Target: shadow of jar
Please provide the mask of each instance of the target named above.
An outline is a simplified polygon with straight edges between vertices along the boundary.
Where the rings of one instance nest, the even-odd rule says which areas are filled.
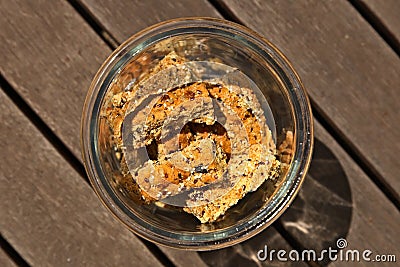
[[[343,238],[347,236],[350,226],[352,214],[352,202],[351,191],[348,179],[339,161],[329,148],[316,138],[315,141],[313,158],[305,181],[298,195],[288,210],[273,225],[251,239],[237,245],[223,249],[199,253],[206,265],[226,267],[231,266],[301,266],[299,262],[288,261],[284,262],[277,261],[276,254],[273,261],[260,261],[257,257],[257,252],[264,249],[267,244],[269,250],[286,250],[297,249],[301,255],[302,249],[314,250],[318,258],[321,251],[330,247],[336,249],[336,243],[339,238]],[[323,260],[318,262],[319,265],[326,266],[331,262],[327,256]],[[289,242],[285,243],[284,238]]]

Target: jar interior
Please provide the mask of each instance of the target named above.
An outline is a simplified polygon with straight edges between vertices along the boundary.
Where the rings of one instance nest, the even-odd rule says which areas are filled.
[[[209,61],[221,63],[238,69],[253,81],[261,91],[268,103],[273,117],[273,125],[268,124],[272,132],[277,148],[285,140],[287,131],[292,131],[296,137],[293,110],[290,103],[287,88],[290,84],[285,83],[285,78],[277,65],[260,52],[248,46],[244,45],[243,40],[234,36],[223,36],[211,33],[191,33],[189,34],[178,34],[174,36],[167,36],[160,41],[148,44],[144,47],[121,59],[120,66],[110,81],[117,79],[121,82],[120,88],[124,88],[133,82],[140,80],[143,74],[155,67],[159,61],[172,51],[190,61]],[[202,224],[194,216],[183,211],[179,208],[168,206],[159,206],[153,203],[149,204],[140,204],[137,198],[127,191],[118,181],[117,177],[121,177],[120,160],[112,136],[113,135],[104,118],[100,117],[98,121],[98,149],[102,170],[117,199],[132,213],[150,226],[159,228],[169,232],[195,234],[200,234],[206,232],[226,229],[244,221],[250,220],[260,210],[267,205],[286,175],[283,171],[277,181],[267,180],[255,192],[249,193],[235,205],[230,208],[222,218],[212,223]],[[140,71],[130,72],[124,71],[130,62],[143,62]],[[106,108],[110,99],[105,96],[100,109]]]

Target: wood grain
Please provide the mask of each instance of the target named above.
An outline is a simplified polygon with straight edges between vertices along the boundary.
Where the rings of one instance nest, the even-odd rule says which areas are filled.
[[[93,191],[40,133],[6,96],[0,91],[1,124],[0,131],[1,147],[3,158],[0,162],[1,175],[0,180],[0,227],[2,234],[29,264],[36,266],[129,266],[133,263],[137,263],[143,266],[161,266],[148,249],[128,230],[109,213],[102,205]]]
[[[84,96],[91,78],[105,57],[110,51],[101,41],[101,40],[74,11],[67,3],[59,1],[49,1],[45,2],[31,1],[22,1],[7,1],[7,8],[1,9],[0,25],[2,29],[0,35],[3,41],[1,45],[1,72],[44,120],[45,120],[56,133],[71,149],[77,155],[79,155],[79,119]],[[357,240],[372,242],[367,240],[369,236],[377,234],[377,230],[386,233],[390,233],[390,229],[386,228],[384,221],[393,210],[393,208],[376,188],[370,183],[366,183],[366,186],[352,194],[360,194],[357,206],[354,207],[357,213],[353,220],[358,223],[353,225],[348,237],[351,244],[356,244]],[[303,77],[307,75],[306,86],[315,85],[320,89],[329,87],[322,87],[332,81],[334,91],[340,89],[340,85],[345,84],[349,79],[347,74],[343,79],[341,75],[334,76],[340,73],[344,70],[334,64],[343,64],[353,59],[353,58],[346,60],[338,56],[339,63],[331,63],[328,59],[324,57],[320,60],[319,52],[325,46],[329,48],[336,45],[330,44],[328,45],[319,43],[322,48],[316,48],[314,54],[307,55],[305,59],[296,60],[296,68],[299,69],[298,65],[303,66],[302,62],[307,62],[301,69]],[[130,32],[129,27],[140,23],[124,24],[123,19],[120,25],[126,25],[127,29],[121,30],[118,34],[118,30],[111,26],[117,25],[113,17],[106,28],[112,32],[116,32],[116,36],[118,40],[123,40]],[[350,87],[344,87],[350,90],[354,89],[356,85],[367,83],[359,80],[366,78],[370,82],[375,80],[372,78],[368,78],[366,74],[371,74],[371,67],[369,66],[364,74],[364,68],[361,68],[360,77],[353,73],[357,81],[350,84]],[[278,36],[277,29],[272,29],[275,27],[282,27],[286,27],[262,23],[255,28],[261,32],[258,28],[263,27],[264,31],[271,30],[277,40],[284,44],[289,43],[291,39],[287,39]],[[317,41],[312,36],[313,31],[309,32],[305,31],[305,36],[299,39],[301,44],[297,44],[304,49],[304,43],[309,44],[310,40]],[[378,61],[380,67],[383,61],[391,55],[385,47],[383,50],[383,59],[372,59],[373,65]],[[325,104],[331,95],[338,98],[336,93],[329,90],[320,96]],[[345,45],[343,40],[339,40],[333,52],[340,55],[340,51]],[[18,247],[18,251],[26,246],[25,252],[33,245],[28,242],[33,242],[33,240],[24,240],[22,247]],[[330,32],[331,29],[325,25],[323,29],[329,33],[316,32],[320,35],[329,34],[338,35],[337,31]],[[375,39],[371,40],[367,43],[367,48],[362,48],[362,50],[376,48],[373,44],[376,40],[376,36],[372,34]],[[328,70],[331,72],[321,75],[323,81],[313,81],[313,77],[319,77],[318,73],[314,72],[321,70],[321,74]],[[373,97],[385,103],[386,98],[381,98],[381,93],[374,91]],[[382,103],[375,104],[372,107],[373,114],[381,112],[379,108]],[[342,124],[349,123],[343,118],[344,114],[337,114],[339,122],[344,121]],[[391,113],[384,121],[379,121],[378,126],[382,126],[388,119],[394,119]],[[366,200],[371,199],[374,203],[372,211],[366,211],[370,203]],[[142,26],[137,26],[138,29],[146,26],[146,20],[150,20],[151,16],[147,15]],[[34,211],[38,207],[30,206],[31,202],[25,201],[26,206]],[[365,34],[361,36],[356,35],[356,41],[364,40],[360,37],[366,38],[369,34]],[[36,175],[40,177],[45,169],[36,169]],[[389,107],[395,103],[396,99],[392,98],[388,100]],[[360,103],[356,102],[356,107],[360,108],[362,101],[367,97],[363,95]],[[140,13],[133,14],[134,9],[130,10],[126,9],[134,15],[130,15],[141,17]],[[341,106],[337,107],[326,107],[327,110],[335,109],[340,110]],[[53,172],[50,177],[57,176],[53,179],[63,175]],[[343,67],[347,70],[353,70],[348,63]],[[382,130],[382,136],[386,137],[387,127]],[[357,227],[365,223],[364,230],[358,230]],[[64,162],[62,170],[67,170],[69,166]],[[366,28],[360,25],[359,20],[357,19],[356,27]],[[293,44],[289,44],[286,50],[291,51]],[[395,84],[395,81],[387,81],[388,86]],[[309,62],[315,63],[310,59],[315,59],[317,65],[313,66]],[[255,12],[266,12],[261,7]],[[328,67],[322,69],[319,67],[327,63]],[[351,105],[345,108],[345,111],[352,110]],[[104,224],[106,227],[110,220],[106,218]],[[359,58],[354,67],[361,65]],[[36,153],[37,148],[32,145],[31,149]],[[341,23],[336,22],[335,27],[342,26]],[[28,177],[32,180],[36,181],[38,177]],[[375,196],[369,196],[366,192],[372,192]],[[176,258],[178,262],[182,254],[178,254]],[[355,180],[362,183],[368,180],[357,180],[357,176]],[[244,9],[239,11],[242,14],[248,11]],[[257,15],[255,25],[260,21]],[[393,67],[393,62],[389,63],[388,67]],[[46,201],[40,199],[41,194],[38,194],[39,201]],[[116,9],[111,12],[123,12]],[[384,45],[378,42],[378,48]],[[33,202],[33,204],[42,204],[42,202]],[[378,245],[382,243],[382,238],[378,241]],[[383,81],[379,81],[377,86],[381,85]],[[104,16],[101,21],[103,24],[103,19],[110,17]],[[298,26],[300,24],[295,22],[292,26],[294,25]],[[382,206],[389,208],[380,210]],[[393,92],[388,90],[390,97]],[[338,15],[343,15],[343,9]],[[355,94],[361,94],[356,89]],[[394,140],[390,135],[388,140]],[[372,222],[367,221],[372,216]],[[354,41],[346,44],[358,43]],[[291,58],[295,58],[284,51]],[[387,149],[387,140],[384,148]],[[365,118],[360,121],[365,123]],[[52,152],[55,157],[60,157]],[[355,165],[350,160],[350,165]],[[2,6],[6,2],[2,0]],[[161,15],[163,10],[159,8]],[[57,163],[57,171],[60,163]],[[72,171],[66,171],[66,175]],[[372,54],[364,51],[367,55]],[[348,92],[345,97],[352,93]],[[379,227],[374,224],[380,223]],[[47,150],[51,149],[49,144]],[[42,238],[38,241],[44,242]],[[323,7],[322,11],[327,12]],[[335,65],[332,68],[329,64]],[[49,216],[42,216],[46,219]],[[321,5],[331,5],[324,3]],[[132,17],[128,17],[128,20],[132,19]],[[270,25],[268,27],[260,25]],[[274,43],[278,43],[270,38]],[[44,163],[44,167],[49,166]],[[94,203],[99,203],[97,199]],[[186,254],[190,259],[190,254]],[[32,138],[33,142],[37,139]],[[74,173],[73,177],[78,176]],[[26,233],[29,230],[24,229]],[[6,239],[9,240],[9,234]],[[129,238],[135,238],[130,235]],[[344,29],[349,30],[346,26]],[[356,58],[360,57],[359,53]],[[373,86],[369,85],[368,89]],[[313,94],[318,95],[315,91]],[[345,155],[344,151],[340,152]],[[29,166],[28,170],[33,167]],[[370,29],[367,33],[371,33]],[[265,35],[269,38],[269,34]],[[326,79],[331,75],[330,79]],[[371,96],[367,96],[368,100]],[[378,108],[374,106],[378,104]],[[17,141],[16,144],[21,145]],[[20,158],[18,162],[22,162]],[[43,227],[42,223],[39,227]],[[328,38],[325,38],[325,43]],[[79,209],[81,213],[83,210]]]
[[[1,6],[7,6],[0,9],[0,52],[0,69],[2,74],[25,100],[58,136],[62,137],[63,142],[72,150],[76,157],[80,158],[80,151],[79,147],[80,121],[84,99],[91,80],[102,62],[111,51],[96,34],[66,1],[57,0],[53,1],[39,1],[19,0],[13,1],[1,0]]]
[[[111,35],[120,43],[139,31],[149,26],[167,20],[182,17],[204,16],[209,17],[220,17],[219,13],[212,7],[208,1],[204,0],[183,0],[165,1],[153,0],[143,1],[139,0],[123,1],[101,0],[80,0],[89,11],[100,23],[107,31]]]
[[[16,267],[17,265],[13,262],[11,258],[9,258],[7,254],[1,249],[0,250],[0,266],[5,267]]]
[[[367,8],[373,12],[373,13],[381,22],[388,30],[397,41],[398,44],[400,41],[400,2],[396,0],[360,0],[360,2],[367,6]]]
[[[400,118],[395,110],[398,110],[400,101],[400,80],[397,75],[400,71],[400,60],[390,48],[347,1],[319,1],[315,0],[299,1],[256,1],[222,0],[245,25],[256,30],[279,47],[291,61],[302,79],[311,97],[327,119],[351,144],[355,150],[392,188],[398,196],[400,192],[399,165],[396,154],[400,149],[400,125]]]

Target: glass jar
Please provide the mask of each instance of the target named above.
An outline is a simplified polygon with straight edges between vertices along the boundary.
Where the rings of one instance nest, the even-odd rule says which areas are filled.
[[[153,242],[177,248],[204,250],[216,249],[232,245],[247,239],[258,233],[267,227],[281,215],[293,200],[303,181],[311,158],[313,142],[312,116],[309,102],[304,88],[296,72],[283,54],[273,45],[257,33],[243,26],[223,20],[207,18],[184,18],[164,22],[148,28],[131,37],[114,51],[100,68],[93,80],[86,98],[83,112],[81,133],[82,151],[86,169],[93,188],[106,207],[123,223],[135,233]],[[181,203],[177,205],[158,201],[143,203],[137,187],[138,181],[123,180],[131,170],[130,165],[134,165],[141,160],[133,155],[129,159],[126,146],[118,147],[115,140],[116,134],[107,122],[107,117],[113,107],[124,101],[123,92],[131,93],[132,89],[138,90],[144,86],[139,83],[144,80],[148,81],[146,87],[176,88],[182,85],[202,81],[221,81],[225,84],[250,88],[263,110],[270,133],[270,137],[276,145],[276,156],[281,162],[279,175],[272,179],[267,179],[253,192],[247,193],[237,204],[230,207],[222,217],[211,223],[202,223],[190,214],[183,212]],[[176,73],[167,73],[169,78],[165,79],[159,66],[163,59],[172,53],[185,61],[180,70],[186,74],[181,77]],[[123,113],[113,116],[115,120],[125,120]],[[133,137],[128,128],[125,136]],[[137,109],[145,109],[146,105],[142,106]]]

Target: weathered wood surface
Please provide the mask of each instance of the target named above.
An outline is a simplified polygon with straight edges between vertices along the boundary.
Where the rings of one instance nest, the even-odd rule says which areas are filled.
[[[0,165],[2,172],[0,179],[0,228],[3,236],[20,254],[32,266],[129,266],[136,263],[142,266],[162,266],[146,247],[128,230],[109,213],[102,205],[91,188],[79,175],[57,152],[53,147],[18,109],[4,93],[0,91],[1,124],[0,128],[1,150],[3,155]]]
[[[184,17],[202,16],[211,17],[220,17],[219,13],[217,12],[207,0],[186,0],[164,1],[155,0],[143,1],[139,0],[127,1],[97,0],[80,0],[96,19],[107,31],[111,35],[120,43],[139,31],[156,23],[175,18]]]
[[[0,250],[0,266],[5,267],[15,267],[17,266],[7,254],[1,249]]]
[[[282,49],[294,63],[316,103],[365,157],[395,189],[399,189],[393,153],[399,150],[399,144],[394,141],[398,134],[395,112],[389,112],[399,100],[395,92],[399,87],[398,79],[392,79],[399,70],[397,59],[385,44],[346,2],[335,3],[323,1],[309,4],[298,2],[289,5],[284,2],[264,2],[260,4],[227,0],[228,5],[243,22],[263,34]],[[76,155],[80,157],[79,146],[79,121],[83,100],[92,77],[104,59],[111,51],[66,1],[7,1],[7,8],[0,9],[1,63],[1,72],[14,87]],[[318,124],[317,137],[340,159],[350,191],[351,201],[339,197],[347,191],[333,192],[315,177],[308,179],[299,197],[282,219],[285,228],[301,241],[305,247],[321,246],[315,234],[325,235],[326,245],[335,241],[331,229],[321,229],[330,218],[342,226],[348,224],[349,229],[338,229],[338,233],[346,233],[350,248],[367,248],[380,253],[391,253],[399,242],[398,212],[338,145]],[[87,7],[104,27],[120,42],[138,30],[161,20],[184,15],[219,16],[207,2],[199,1],[196,9],[191,10],[187,5],[179,4],[178,9],[166,12],[160,7],[147,12],[145,7],[137,8],[130,2],[120,5],[102,0],[102,5],[96,6],[95,1],[83,0]],[[20,192],[32,193],[33,187],[44,182],[37,177],[50,177],[58,182],[62,172],[68,183],[61,183],[61,192],[70,186],[75,190],[83,190],[93,197],[93,205],[100,203],[91,191],[75,188],[69,177],[82,183],[78,176],[38,133],[32,135],[33,131],[17,133],[39,141],[37,147],[29,145],[36,162],[26,166],[37,174],[24,179],[34,185]],[[31,241],[20,236],[24,233],[33,234],[34,227],[24,227],[16,237],[12,231],[4,235],[15,247],[29,263],[36,263],[46,257],[42,255],[32,262],[40,248],[51,247],[56,241],[43,245],[49,236],[46,227],[62,232],[60,239],[70,242],[67,247],[72,250],[77,237],[66,229],[49,222],[52,217],[47,214],[37,227],[43,236],[34,235]],[[178,267],[187,264],[194,257],[196,265],[213,264],[224,267],[225,262],[216,260],[211,252],[197,254],[161,248]],[[246,256],[253,254],[264,245],[263,239],[256,241],[249,241],[216,254],[231,262],[247,261]],[[46,203],[45,196],[55,194],[42,189],[31,200],[22,199],[23,206],[19,212],[34,213],[45,209],[40,205],[58,207],[54,202]],[[317,189],[329,194],[326,200],[334,200],[334,208],[341,206],[352,211],[348,222],[329,213],[319,213],[332,207],[315,200],[320,197],[311,195]],[[104,227],[122,227],[117,221],[115,226],[108,213],[97,212],[95,218]],[[47,152],[51,150],[51,161],[37,167],[37,155],[44,147]],[[303,223],[320,223],[305,236]],[[276,232],[277,247],[290,248]],[[136,238],[126,230],[129,241],[137,246],[144,246],[130,240]],[[30,162],[25,158],[10,158],[17,162]],[[77,201],[83,201],[83,205],[88,205],[87,200],[79,197]],[[120,253],[135,253],[125,248]],[[12,145],[24,146],[21,140]],[[90,249],[98,249],[94,246],[83,243]],[[85,208],[79,208],[79,212],[86,214]],[[11,206],[0,212],[10,212]],[[371,137],[379,142],[368,142]],[[298,51],[313,51],[309,53],[298,53]],[[325,169],[314,172],[324,174]],[[1,0],[1,4],[5,7],[6,0]],[[71,211],[63,214],[71,217]],[[79,237],[88,239],[87,234]],[[266,244],[273,244],[267,239]],[[52,166],[51,172],[46,169]]]
[[[400,118],[397,111],[400,101],[400,80],[398,76],[400,72],[400,60],[391,49],[347,1],[255,1],[223,0],[226,6],[245,24],[262,34],[279,48],[289,58],[300,75],[312,99],[327,118],[329,123],[338,129],[351,144],[359,155],[390,185],[397,195],[400,193],[399,164],[396,153],[400,150]]]
[[[364,4],[375,15],[388,30],[397,41],[398,44],[400,41],[400,2],[397,0],[360,0],[360,2]]]
[[[6,8],[0,8],[0,50],[1,72],[17,91],[73,152],[80,159],[79,139],[80,127],[80,120],[84,99],[91,80],[99,67],[111,51],[100,38],[86,23],[74,9],[65,1],[58,0],[52,1],[39,1],[19,0],[13,1],[1,0],[1,6]]]

